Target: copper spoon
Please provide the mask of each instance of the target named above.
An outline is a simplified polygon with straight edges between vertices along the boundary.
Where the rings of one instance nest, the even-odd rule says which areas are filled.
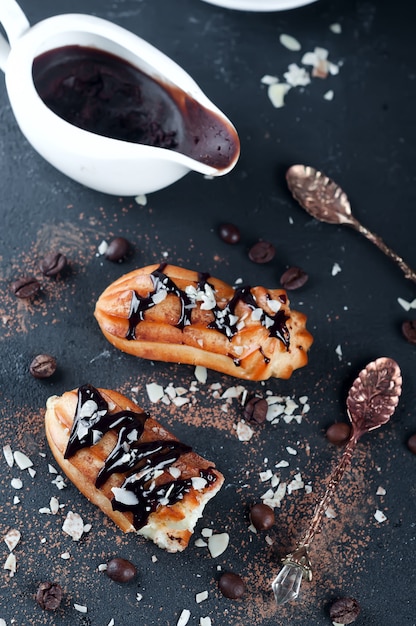
[[[351,434],[340,460],[331,475],[322,499],[318,502],[308,529],[293,553],[288,554],[282,561],[283,567],[272,583],[272,588],[277,604],[283,604],[298,597],[302,579],[312,580],[312,568],[308,553],[308,549],[314,537],[320,528],[323,517],[342,477],[350,464],[351,458],[357,443],[361,436],[379,427],[388,422],[398,403],[401,392],[402,379],[400,369],[395,361],[386,357],[381,357],[367,365],[360,373],[350,389],[346,402],[348,416],[352,427]]]
[[[296,200],[309,214],[320,221],[332,224],[351,226],[374,244],[385,254],[396,263],[403,272],[406,277],[416,283],[416,272],[410,268],[404,260],[386,245],[380,237],[367,229],[352,215],[350,203],[346,194],[336,183],[321,172],[309,166],[297,164],[292,166],[287,170],[286,178],[289,189]]]

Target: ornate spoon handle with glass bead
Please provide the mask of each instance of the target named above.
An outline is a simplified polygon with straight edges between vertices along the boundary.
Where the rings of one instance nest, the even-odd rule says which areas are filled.
[[[360,373],[350,389],[347,399],[347,411],[351,423],[352,431],[341,458],[331,475],[325,493],[316,507],[308,529],[296,549],[282,560],[283,567],[272,583],[272,588],[277,604],[283,604],[298,597],[303,577],[310,581],[312,577],[312,568],[308,552],[309,547],[320,527],[323,517],[340,481],[350,464],[351,458],[357,443],[362,435],[388,422],[398,403],[401,392],[402,379],[400,369],[395,361],[386,357],[382,357],[367,365]]]

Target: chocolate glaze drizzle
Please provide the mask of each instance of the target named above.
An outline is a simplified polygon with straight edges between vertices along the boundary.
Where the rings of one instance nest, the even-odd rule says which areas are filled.
[[[143,321],[145,312],[159,302],[163,291],[167,294],[174,293],[179,299],[181,306],[181,312],[176,327],[183,329],[186,325],[190,325],[192,309],[197,305],[186,292],[177,287],[173,281],[163,272],[167,264],[162,264],[150,274],[153,284],[153,291],[143,298],[133,291],[128,319],[129,327],[126,338],[133,341],[136,337],[135,331],[138,324]],[[253,311],[260,308],[251,292],[251,286],[243,286],[236,289],[232,298],[222,310],[216,303],[210,310],[214,318],[207,327],[223,333],[230,341],[237,333],[240,320],[236,313],[236,308],[239,302],[243,302],[250,307]],[[278,310],[274,315],[270,315],[263,310],[260,315],[259,321],[268,331],[270,336],[279,339],[288,350],[290,345],[290,334],[285,322],[289,319],[283,310]],[[200,273],[197,287],[197,291],[203,292],[207,284],[215,292],[209,282],[209,273]],[[283,294],[280,299],[285,304],[286,298]],[[236,366],[240,365],[239,359],[234,359]],[[265,357],[265,363],[269,362],[269,358]]]
[[[150,276],[153,283],[153,291],[149,293],[147,297],[140,297],[133,291],[129,315],[129,329],[126,338],[130,340],[134,340],[136,327],[144,318],[144,313],[158,303],[158,295],[164,292],[168,295],[171,293],[177,295],[181,304],[181,311],[179,319],[176,326],[182,329],[186,325],[191,325],[191,311],[194,306],[192,301],[184,291],[178,288],[175,284],[163,271],[167,264],[161,264],[158,268],[151,273]]]
[[[133,524],[137,531],[146,524],[150,514],[161,505],[171,505],[182,499],[192,486],[192,478],[168,481],[162,485],[156,485],[155,480],[163,471],[168,469],[181,455],[191,451],[190,447],[178,441],[172,440],[159,440],[148,442],[140,442],[145,423],[149,416],[145,413],[138,413],[129,410],[125,410],[110,414],[108,404],[96,388],[88,384],[78,388],[78,400],[75,416],[64,458],[69,458],[82,448],[94,446],[110,429],[119,429],[117,442],[97,476],[95,486],[99,489],[113,473],[127,472],[127,476],[121,487],[113,490],[114,496],[112,504],[114,510],[131,512],[133,516]],[[200,477],[210,483],[215,482],[216,476],[208,469],[200,471]]]

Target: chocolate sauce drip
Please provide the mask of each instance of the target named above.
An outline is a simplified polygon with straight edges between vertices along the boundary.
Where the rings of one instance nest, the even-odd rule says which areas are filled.
[[[238,327],[239,319],[235,312],[239,301],[243,302],[253,310],[260,308],[252,294],[250,286],[244,286],[236,289],[233,297],[223,310],[215,306],[214,315],[214,320],[209,324],[209,328],[215,329],[224,334],[231,340],[234,335],[238,332]],[[282,309],[272,316],[263,311],[259,320],[267,329],[272,337],[279,338],[288,350],[290,343],[290,334],[285,322],[289,319]],[[271,360],[265,357],[265,362],[267,363]],[[241,365],[238,359],[236,365]]]
[[[137,429],[134,425],[129,427],[122,427],[119,433],[117,444],[107,458],[103,467],[98,474],[95,484],[97,488],[101,487],[113,472],[126,472],[134,468],[136,472],[141,471],[153,466],[159,466],[163,462],[169,465],[173,463],[178,459],[180,455],[191,451],[190,447],[176,441],[156,441],[140,443],[137,436]]]
[[[166,291],[166,295],[173,293],[178,297],[181,305],[181,310],[178,322],[176,323],[176,327],[182,329],[187,325],[191,325],[191,311],[194,305],[186,293],[177,287],[173,281],[163,272],[167,264],[162,264],[150,274],[151,279],[153,283],[153,290],[147,296],[143,297],[139,296],[135,291],[133,291],[128,320],[129,320],[129,329],[125,339],[131,340],[135,340],[135,330],[137,326],[144,318],[144,313],[158,303],[158,295]]]
[[[128,320],[129,326],[126,339],[133,341],[136,337],[135,331],[138,324],[143,321],[145,312],[159,302],[159,294],[164,291],[168,294],[173,293],[179,298],[181,309],[180,316],[176,326],[181,329],[191,324],[191,318],[192,310],[195,306],[195,301],[184,291],[177,287],[173,281],[163,271],[167,264],[162,264],[150,274],[154,288],[147,296],[141,297],[133,290]],[[239,318],[236,314],[236,308],[239,302],[243,302],[254,311],[260,308],[253,295],[250,286],[243,286],[236,289],[232,298],[222,310],[217,304],[210,310],[214,317],[213,321],[209,323],[208,328],[216,330],[225,335],[230,341],[238,331]],[[270,315],[262,310],[258,321],[268,330],[270,336],[279,339],[288,350],[290,345],[290,333],[286,323],[289,318],[282,309]],[[213,286],[208,282],[210,275],[206,273],[198,273],[197,292],[204,292],[206,284],[214,291]],[[284,294],[278,297],[283,304],[288,300]],[[241,363],[240,359],[233,359],[237,368]],[[260,348],[266,364],[270,362],[269,358],[265,356]]]
[[[131,493],[133,499],[137,500],[134,506],[115,500],[113,502],[113,509],[121,512],[128,511],[133,512],[133,524],[136,529],[140,529],[145,525],[150,514],[155,511],[160,504],[167,506],[171,505],[183,499],[185,495],[192,487],[192,478],[170,481],[161,485],[155,486],[152,479],[158,468],[154,468],[144,476],[135,473],[126,478],[121,488]],[[206,470],[200,470],[200,477],[205,479],[209,483],[216,481],[215,475],[208,469]],[[150,487],[146,486],[151,480]]]
[[[122,411],[117,413],[109,414],[108,404],[97,390],[92,386],[87,384],[82,386],[78,389],[78,402],[70,436],[64,456],[66,459],[72,456],[80,449],[91,446],[97,443],[107,431],[124,423],[132,422],[137,423],[140,432],[139,437],[143,429],[144,423],[148,416],[144,413],[140,414],[130,411]]]
[[[148,414],[125,410],[110,414],[108,404],[97,389],[88,384],[78,388],[78,400],[73,424],[64,457],[69,458],[82,448],[93,446],[111,429],[119,429],[117,442],[97,476],[95,486],[99,489],[114,472],[129,472],[122,486],[114,491],[115,495],[112,504],[114,510],[132,512],[136,531],[145,525],[150,513],[156,510],[159,505],[166,504],[171,505],[182,499],[192,486],[192,479],[170,481],[161,485],[156,485],[156,478],[182,456],[193,449],[177,440],[159,440],[148,442],[140,442]],[[216,477],[209,469],[200,471],[200,477],[204,478],[208,483],[215,482]]]

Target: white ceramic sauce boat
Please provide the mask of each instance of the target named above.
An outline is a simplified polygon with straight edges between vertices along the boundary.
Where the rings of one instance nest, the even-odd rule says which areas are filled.
[[[191,77],[177,64],[153,46],[132,33],[106,20],[83,14],[65,14],[48,18],[31,27],[20,6],[13,0],[0,0],[0,21],[6,32],[8,41],[0,35],[0,68],[4,71],[7,91],[13,113],[22,132],[38,153],[64,174],[86,186],[108,194],[132,196],[154,192],[175,182],[191,171],[214,177],[226,174],[235,166],[239,156],[240,145],[237,133],[231,122],[207,97]],[[33,81],[32,69],[34,58],[50,50],[73,45],[99,49],[122,58],[163,84],[182,90],[202,108],[214,113],[228,128],[235,147],[228,163],[220,168],[210,163],[203,162],[174,150],[109,138],[77,127],[52,112],[39,96]]]

